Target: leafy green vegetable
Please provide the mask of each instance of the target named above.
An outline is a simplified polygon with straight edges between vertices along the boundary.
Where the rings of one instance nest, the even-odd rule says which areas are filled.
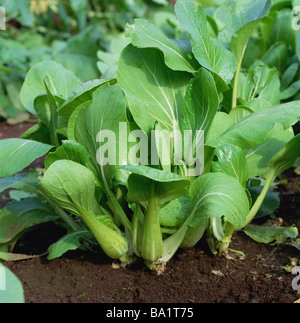
[[[191,41],[193,52],[196,58],[201,65],[211,71],[217,74],[227,83],[231,81],[234,75],[235,69],[236,68],[234,56],[221,42],[210,37],[207,28],[207,19],[204,11],[199,4],[191,0],[182,0],[176,3],[176,13],[181,24],[191,35]]]
[[[162,206],[179,197],[186,193],[186,189],[189,184],[189,180],[173,173],[169,173],[144,166],[127,166],[124,168],[132,173],[129,177],[128,182],[128,197],[129,201],[137,204],[143,207],[145,214],[143,221],[142,226],[135,229],[143,231],[134,233],[135,236],[141,237],[142,241],[136,241],[137,245],[135,247],[137,250],[139,245],[142,246],[140,252],[148,267],[152,269],[156,267],[157,262],[164,252],[163,239],[160,226],[160,218],[159,211]]]
[[[193,56],[192,56],[190,43],[187,41],[180,41],[169,39],[156,27],[146,20],[136,19],[134,25],[127,26],[126,31],[126,35],[132,38],[132,44],[137,47],[142,48],[157,48],[161,50],[164,54],[165,58],[165,62],[168,67],[174,70],[183,71],[194,73],[199,69],[199,65]]]
[[[78,143],[74,141],[68,140],[64,140],[63,142],[62,140],[62,145],[54,152],[50,152],[47,156],[46,160],[45,161],[45,168],[48,169],[55,161],[60,160],[66,159],[67,160],[71,160],[80,164],[84,165],[89,161],[90,157],[90,156],[86,149]]]
[[[46,61],[38,64],[33,67],[27,75],[20,94],[21,100],[25,108],[31,113],[35,114],[34,104],[34,100],[38,95],[46,93],[46,90],[44,82],[45,77],[48,76],[50,80],[49,91],[54,94],[66,98],[74,91],[78,88],[81,82],[76,76],[72,73],[66,69],[61,65],[57,63],[49,61],[49,62]]]
[[[0,177],[10,176],[24,169],[25,168],[36,159],[44,155],[52,149],[52,146],[48,145],[35,141],[20,139],[5,139],[0,141],[1,146],[0,159]]]
[[[155,49],[138,49],[130,45],[123,51],[120,59],[118,69],[118,83],[125,92],[129,105],[130,111],[135,121],[141,129],[148,133],[153,129],[155,123],[159,122],[162,128],[171,131],[179,129],[178,121],[180,110],[183,104],[184,96],[191,78],[189,74],[185,72],[177,72],[173,71],[166,66],[164,62],[163,54],[159,51]]]
[[[57,220],[59,217],[53,210],[50,206],[44,203],[37,198],[29,198],[19,202],[13,201],[0,211],[0,244],[8,243],[14,238],[28,228],[38,224]]]
[[[269,244],[273,243],[274,244],[280,244],[284,243],[288,239],[296,239],[299,233],[297,228],[295,227],[268,227],[262,226],[248,225],[244,230],[244,232],[254,240],[257,242],[262,243]]]
[[[292,27],[290,11],[285,9],[291,3],[270,0],[208,1],[178,0],[174,12],[154,13],[152,21],[144,19],[145,9],[142,5],[134,9],[129,2],[113,1],[111,5],[122,10],[130,7],[137,19],[109,18],[109,24],[114,31],[125,26],[126,40],[123,34],[114,38],[112,32],[104,46],[99,42],[93,19],[90,26],[85,30],[83,17],[89,16],[88,4],[73,2],[72,7],[80,22],[78,28],[82,31],[65,41],[55,40],[51,46],[51,52],[42,51],[47,60],[42,62],[35,56],[35,63],[27,75],[20,94],[22,105],[40,121],[18,139],[0,140],[0,192],[11,188],[10,196],[16,199],[0,211],[0,238],[2,257],[6,259],[20,259],[27,256],[13,254],[13,248],[20,236],[31,226],[51,220],[67,229],[66,235],[48,248],[48,260],[59,257],[69,250],[86,249],[97,252],[95,247],[97,243],[110,258],[120,260],[124,265],[129,264],[136,258],[142,258],[148,267],[160,271],[180,247],[191,247],[204,237],[214,255],[228,250],[234,231],[241,230],[258,241],[269,243],[297,235],[295,229],[253,228],[250,224],[256,216],[271,216],[279,205],[278,193],[274,192],[274,182],[281,173],[294,165],[300,154],[298,123],[300,115],[298,38]],[[20,85],[12,75],[4,88],[0,82],[0,98],[6,112],[9,104],[3,97],[6,92],[13,98]],[[36,159],[45,155],[45,173],[19,173]],[[28,53],[24,57],[24,46],[15,46],[24,64]],[[97,51],[98,67],[103,75],[99,80],[95,71]],[[195,159],[200,165],[198,174],[192,172]],[[10,68],[7,58],[0,67],[0,71]],[[15,105],[17,110],[22,107],[16,96]],[[68,22],[65,18],[64,28],[68,31]],[[20,62],[20,71],[26,71]]]
[[[94,212],[95,186],[95,178],[92,172],[85,167],[72,161],[61,160],[63,161],[58,161],[51,165],[42,180],[40,185],[44,193],[50,200],[64,209],[79,217],[84,221],[108,256],[114,259],[125,258],[128,250],[128,243],[110,217],[106,215],[96,216]]]
[[[245,154],[243,150],[237,146],[231,145],[226,145],[216,148],[215,154],[219,161],[213,162],[212,167],[212,171],[217,173],[218,172],[225,173],[231,176],[236,178],[244,187],[248,179],[248,166],[246,162],[246,158]]]
[[[65,253],[70,250],[74,250],[78,249],[81,245],[81,239],[89,235],[89,231],[76,231],[68,234],[64,236],[55,243],[51,245],[48,249],[49,253],[47,257],[48,260],[52,260],[60,257]]]

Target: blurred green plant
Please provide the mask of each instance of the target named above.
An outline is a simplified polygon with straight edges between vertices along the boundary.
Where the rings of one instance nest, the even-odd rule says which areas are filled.
[[[1,32],[0,45],[0,117],[5,118],[9,124],[27,121],[29,117],[23,107],[19,97],[19,93],[26,74],[33,65],[46,60],[52,60],[61,64],[79,77],[83,81],[99,78],[110,66],[115,64],[123,48],[128,43],[122,40],[125,23],[133,23],[134,19],[148,16],[164,6],[168,5],[168,1],[118,0],[109,1],[81,0],[0,0],[0,6],[4,6],[7,17],[7,30]],[[97,68],[97,51],[100,61]],[[111,54],[105,54],[111,50]]]

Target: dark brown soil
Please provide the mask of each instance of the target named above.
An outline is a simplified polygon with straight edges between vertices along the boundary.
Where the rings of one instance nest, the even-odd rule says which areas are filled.
[[[105,255],[79,251],[69,252],[61,258],[48,262],[45,256],[30,260],[11,263],[5,263],[20,279],[24,284],[26,303],[33,303],[209,303],[291,303],[296,301],[300,296],[292,287],[293,275],[285,271],[283,267],[290,264],[290,257],[300,259],[299,251],[289,246],[269,246],[256,243],[249,239],[243,232],[234,235],[230,248],[244,252],[246,256],[245,260],[213,256],[204,241],[194,248],[179,251],[173,259],[169,262],[163,275],[158,276],[154,273],[147,270],[142,263],[137,263],[126,269],[114,269],[111,261]],[[285,175],[290,184],[280,187],[281,197],[281,206],[276,215],[282,218],[285,225],[296,225],[300,230],[299,179],[292,171],[288,171]],[[32,229],[21,239],[16,251],[21,252],[30,252],[40,254],[46,251],[49,244],[55,241],[65,233],[62,229],[53,224],[45,224]],[[18,136],[20,129],[4,128],[0,122],[0,134],[5,129],[5,136],[9,135]]]

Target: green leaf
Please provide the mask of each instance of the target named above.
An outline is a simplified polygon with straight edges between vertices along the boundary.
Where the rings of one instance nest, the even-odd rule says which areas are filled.
[[[20,139],[31,140],[29,139],[37,141],[41,143],[47,144],[51,144],[49,129],[46,125],[41,122],[40,122],[36,124],[23,133],[20,137]]]
[[[175,227],[183,224],[187,217],[188,216],[191,202],[189,196],[182,196],[172,201],[162,208],[160,209],[159,213],[160,221],[160,225],[168,227]]]
[[[129,201],[143,205],[146,209],[151,196],[151,192],[152,184],[155,183],[155,195],[158,201],[159,207],[185,194],[189,184],[189,180],[174,173],[164,171],[145,166],[124,166],[123,168],[128,171],[132,173],[129,177],[128,182],[128,197]]]
[[[165,204],[181,196],[186,194],[189,183],[189,180],[176,174],[143,166],[123,166],[126,170],[131,172],[128,181],[128,193],[127,197],[129,201],[137,204],[143,206],[145,213],[142,227],[134,226],[133,236],[137,237],[142,236],[142,241],[136,243],[142,247],[141,248],[140,252],[150,270],[151,269],[155,268],[157,260],[162,256],[164,250],[162,233],[160,228],[159,209]]]
[[[48,76],[46,76],[44,82],[46,90],[49,109],[50,115],[49,125],[49,129],[51,144],[54,146],[58,147],[59,145],[59,141],[57,136],[58,122],[58,105],[53,95],[50,90],[51,81]]]
[[[0,303],[4,304],[15,303],[24,303],[25,301],[23,288],[22,284],[18,278],[6,267],[2,264],[0,262],[0,287],[5,284],[5,288],[0,288]],[[3,282],[4,279],[4,284]]]
[[[235,57],[237,65],[240,66],[242,62],[248,43],[250,37],[257,26],[260,19],[261,19],[267,15],[270,9],[272,4],[270,0],[257,0],[255,1],[235,1],[233,6],[230,8],[236,7],[232,17],[232,24],[231,28],[226,26],[225,33],[231,29],[232,34],[232,38],[227,35],[228,39],[231,39],[230,44],[230,48]]]
[[[141,129],[147,133],[154,129],[155,123],[159,122],[162,127],[170,131],[178,130],[178,119],[188,84],[191,78],[190,74],[183,72],[176,72],[171,70],[165,65],[163,55],[158,49],[139,49],[129,45],[123,52],[120,59],[118,69],[118,83],[122,88],[126,95],[131,113],[135,121]]]
[[[240,122],[243,118],[248,116],[252,114],[254,112],[251,109],[246,106],[236,106],[235,108],[230,111],[229,115],[231,119],[235,121],[233,122],[236,123]]]
[[[47,156],[46,160],[45,161],[45,168],[48,169],[55,161],[60,160],[66,159],[67,160],[71,160],[80,164],[85,165],[88,161],[90,159],[90,155],[84,147],[78,143],[74,141],[68,140],[64,140],[63,142],[62,140],[62,145],[54,152],[50,152]]]
[[[81,112],[81,110],[86,108],[89,107],[92,102],[93,101],[86,101],[80,105],[74,110],[69,118],[67,116],[67,138],[70,140],[74,140],[75,142],[75,133],[77,120]]]
[[[281,123],[285,130],[295,124],[300,114],[300,105],[298,101],[294,101],[292,102],[273,107],[268,108],[258,111],[243,119],[239,123],[234,125],[226,131],[223,135],[213,142],[210,142],[210,146],[219,146],[223,144],[233,144],[242,148],[243,149],[249,149],[257,146],[263,143],[266,139],[267,134],[273,129],[276,123]]]
[[[69,129],[70,133],[74,132],[74,140],[82,145],[89,153],[91,157],[87,167],[92,170],[97,177],[97,181],[101,184],[102,188],[107,195],[114,213],[125,226],[127,231],[131,232],[131,224],[126,215],[111,191],[113,179],[117,172],[120,165],[126,164],[127,156],[126,137],[127,139],[127,129],[124,135],[122,129],[128,126],[125,97],[119,85],[114,85],[104,84],[93,93],[93,103],[87,108],[79,108],[78,116],[74,112],[75,116]],[[107,142],[103,144],[107,138]]]
[[[294,17],[290,10],[288,9],[284,9],[286,10],[281,10],[277,12],[277,15],[272,29],[272,33],[270,41],[272,45],[273,44],[281,41],[285,43],[287,47],[291,48],[294,53],[295,49],[295,37],[296,33],[293,27],[293,21]],[[292,5],[292,3],[289,5],[292,7],[296,7],[296,5]]]
[[[280,98],[281,100],[285,100],[289,99],[295,95],[300,91],[300,81],[297,81],[292,84],[286,89],[281,93]]]
[[[230,47],[231,51],[234,55],[237,66],[237,70],[233,86],[233,107],[236,107],[237,92],[239,80],[239,76],[246,49],[251,35],[257,26],[260,19],[266,16],[270,9],[272,4],[270,0],[261,0],[251,1],[245,0],[247,1],[236,1],[230,4],[230,8],[234,8],[231,19],[232,20],[232,24],[231,28],[224,28],[224,33],[230,43]],[[221,31],[221,35],[224,36]]]
[[[238,97],[243,99],[246,105],[250,107],[254,111],[259,110],[254,107],[260,107],[256,101],[263,100],[263,108],[265,108],[276,105],[280,104],[280,82],[277,69],[270,69],[266,64],[261,64],[253,68],[249,69],[248,74],[241,74],[239,79],[238,92]]]
[[[219,38],[222,42],[228,46],[234,40],[240,46],[247,45],[248,40],[250,36],[254,30],[259,20],[266,16],[270,9],[272,4],[270,0],[257,0],[253,1],[247,0],[234,0],[230,2],[226,1],[216,10],[215,15],[217,20],[219,24],[220,31]]]
[[[174,70],[183,71],[194,73],[198,70],[200,66],[193,56],[190,44],[189,42],[180,40],[181,41],[176,40],[168,39],[158,28],[151,24],[148,20],[142,19],[136,19],[134,25],[127,25],[126,30],[126,36],[131,37],[133,45],[140,48],[156,48],[160,49],[163,53],[165,58],[165,62],[168,67]]]
[[[248,225],[244,230],[245,234],[249,236],[250,238],[259,243],[270,244],[281,244],[285,242],[289,239],[293,239],[297,238],[298,234],[298,229],[295,227],[270,227],[266,226]]]
[[[60,116],[70,116],[77,107],[82,104],[88,101],[92,101],[92,95],[94,92],[96,90],[102,85],[110,81],[111,80],[102,80],[96,79],[89,81],[85,82],[78,88],[73,92],[70,95],[62,105],[60,108],[59,113]]]
[[[25,230],[35,225],[43,223],[50,221],[56,221],[59,217],[56,215],[51,207],[43,202],[38,198],[29,198],[19,202],[17,201],[13,201],[0,211],[0,243],[6,243],[10,241]]]
[[[209,173],[201,176],[194,181],[190,189],[191,205],[191,220],[188,224],[193,227],[199,227],[210,217],[226,217],[227,221],[237,227],[241,226],[245,223],[247,215],[249,211],[249,200],[245,190],[241,184],[234,178],[226,174],[218,173]]]
[[[112,180],[115,174],[116,170],[122,162],[120,164],[119,155],[120,150],[119,139],[119,125],[122,122],[127,124],[125,98],[120,87],[116,85],[111,86],[106,84],[97,89],[93,94],[93,102],[89,107],[80,111],[74,126],[75,140],[83,146],[88,151],[91,158],[91,169],[97,174],[99,179],[103,186],[107,191],[111,188]],[[97,161],[97,155],[99,148],[105,146],[99,142],[99,133],[107,130],[114,134],[113,142],[108,142],[109,148],[111,151],[115,151],[112,157],[114,159],[110,165],[101,165],[98,163],[100,156]]]
[[[37,197],[37,194],[24,192],[24,191],[15,190],[11,190],[10,192],[9,190],[9,196],[11,200],[21,201],[21,200],[29,198]]]
[[[34,107],[36,112],[36,116],[41,120],[43,124],[49,128],[50,127],[50,123],[54,121],[50,120],[53,118],[53,113],[56,113],[59,106],[63,104],[65,101],[64,99],[58,96],[54,95],[51,94],[52,98],[50,98],[50,101],[51,105],[50,107],[49,100],[49,96],[46,94],[42,94],[38,96],[37,96],[34,101]],[[48,92],[49,90],[49,85],[48,87]],[[55,106],[54,110],[53,106]]]
[[[219,109],[218,94],[215,83],[213,78],[209,72],[202,68],[199,72],[198,77],[191,81],[186,94],[181,112],[180,123],[180,127],[183,134],[185,130],[193,130],[194,134],[198,130],[203,130],[205,137],[212,124],[218,110]]]
[[[9,176],[18,172],[22,170],[35,160],[40,157],[46,154],[52,147],[52,146],[44,144],[35,141],[20,139],[5,139],[0,141],[0,146],[1,150],[0,155],[0,177],[4,177]]]
[[[286,69],[281,78],[281,90],[283,91],[287,89],[294,79],[298,71],[299,67],[299,63],[297,62],[296,62],[292,64]]]
[[[273,67],[277,68],[278,71],[283,72],[286,67],[288,55],[287,45],[283,42],[277,42],[269,48],[267,52],[263,55],[262,60],[262,61],[270,67],[273,68]]]
[[[237,179],[241,184],[244,188],[248,179],[248,169],[245,154],[243,150],[239,147],[232,145],[224,145],[219,147],[215,150],[215,154],[219,161],[212,162],[212,171],[215,173],[224,173],[233,177]]]
[[[294,137],[294,133],[292,128],[285,129],[281,124],[275,124],[274,128],[268,133],[264,142],[258,146],[250,149],[245,150],[246,157],[248,168],[248,178],[263,175],[268,169],[268,164],[271,158],[286,144]]]
[[[114,223],[110,216],[103,215],[96,216],[94,212],[95,200],[95,177],[89,169],[75,162],[67,160],[60,160],[52,164],[46,172],[40,184],[42,190],[48,199],[60,207],[81,218],[88,227],[106,254],[111,258],[116,259],[124,257],[128,251],[128,245],[127,241],[119,229]]]
[[[92,30],[93,26],[90,25],[81,32],[71,37],[67,40],[66,45],[61,50],[56,53],[54,57],[55,61],[59,63],[66,68],[71,71],[82,80],[85,81],[95,79],[99,77],[99,73],[97,67],[97,60],[96,56],[99,48],[97,42],[99,36],[95,36],[96,33]]]
[[[95,186],[95,178],[92,172],[85,167],[75,162],[67,160],[59,160],[52,164],[47,170],[40,183],[40,187],[45,195],[53,202],[62,208],[78,216],[80,216],[81,209],[87,212],[93,213]]]
[[[47,75],[50,80],[50,90],[54,95],[61,96],[65,98],[69,97],[70,94],[78,88],[81,83],[79,79],[75,77],[73,73],[67,70],[61,65],[57,63],[49,61],[45,61],[34,66],[28,73],[25,79],[25,81],[21,90],[20,96],[22,103],[27,110],[31,113],[35,114],[34,103],[35,98],[40,95],[46,93],[46,89],[44,84],[44,80]]]
[[[74,127],[74,117],[76,120],[80,109],[84,107],[86,108],[91,104],[93,92],[103,84],[107,83],[110,81],[102,80],[93,80],[84,83],[70,95],[70,96],[61,106],[59,112],[59,126],[61,130],[65,135],[67,137],[71,140],[74,136],[72,131],[72,137],[70,137],[68,131],[69,131],[72,123]]]
[[[30,193],[37,193],[39,181],[37,173],[21,173],[6,177],[0,178],[0,193],[7,189],[11,188],[21,190]]]
[[[227,113],[218,111],[216,115],[206,137],[206,143],[209,144],[213,142],[223,135],[229,129],[234,125],[234,120]]]
[[[217,74],[228,84],[233,78],[236,67],[235,60],[233,54],[225,48],[225,46],[219,41],[210,37],[207,27],[207,19],[202,7],[192,0],[181,0],[177,2],[175,7],[176,13],[181,24],[186,31],[191,34],[191,41],[193,52],[196,58],[201,65],[211,71]]]
[[[52,260],[60,257],[68,251],[78,249],[81,245],[82,244],[81,239],[89,235],[89,231],[78,231],[67,234],[49,247],[48,251],[49,253],[47,257],[48,260]]]
[[[280,204],[280,197],[278,192],[274,192],[274,187],[271,187],[268,191],[264,200],[256,216],[258,218],[274,214],[275,210],[279,208]],[[251,194],[253,200],[253,204],[255,203],[257,199],[260,195],[261,194],[264,187],[264,182],[263,182],[258,186],[252,186],[248,187],[249,190]]]
[[[299,134],[292,139],[270,160],[268,164],[271,172],[274,172],[277,176],[281,173],[290,168],[294,165],[297,159],[300,155],[300,134]]]

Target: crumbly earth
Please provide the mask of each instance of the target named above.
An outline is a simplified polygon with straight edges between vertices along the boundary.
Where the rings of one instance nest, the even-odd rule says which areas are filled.
[[[104,255],[80,251],[73,251],[69,252],[59,259],[48,261],[44,256],[25,261],[5,263],[20,279],[24,285],[26,303],[292,303],[299,299],[300,295],[292,289],[292,282],[295,277],[282,268],[290,264],[290,257],[300,259],[300,254],[298,250],[287,245],[271,246],[255,243],[242,232],[234,234],[231,248],[245,253],[245,259],[239,259],[213,256],[207,246],[205,241],[200,242],[195,248],[180,250],[167,265],[164,274],[159,276],[145,268],[142,263],[137,263],[128,268],[120,268]],[[282,218],[284,225],[296,225],[300,230],[300,198],[299,179],[292,170],[284,175],[290,184],[280,187],[281,199],[281,206],[276,215]],[[20,241],[15,251],[22,253],[41,254],[45,252],[50,244],[57,240],[64,234],[64,230],[54,224],[48,223],[36,227],[28,231]],[[0,138],[16,137],[22,133],[29,124],[16,129],[0,124]],[[0,197],[0,208],[8,202],[7,193]]]

